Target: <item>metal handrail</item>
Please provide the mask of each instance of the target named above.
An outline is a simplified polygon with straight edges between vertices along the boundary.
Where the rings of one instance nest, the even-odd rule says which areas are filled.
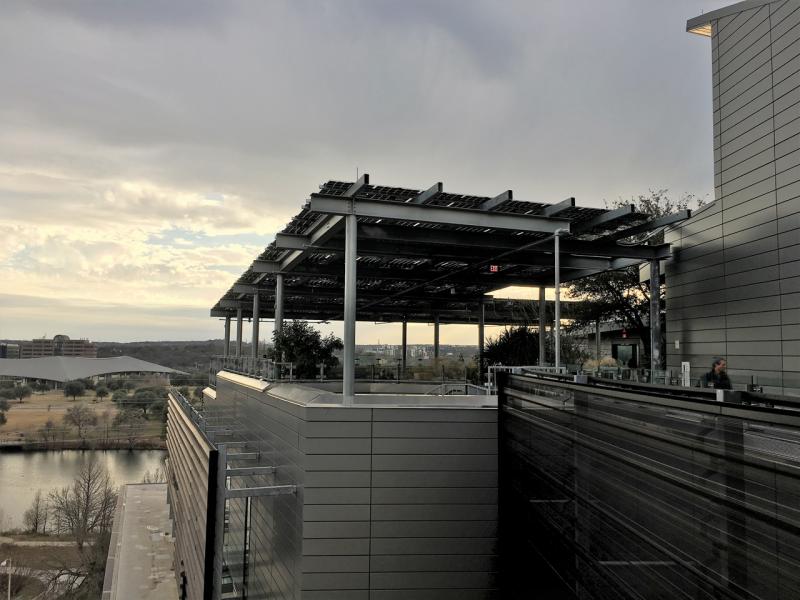
[[[216,385],[216,373],[223,370],[269,381],[294,380],[294,363],[286,361],[275,361],[267,358],[247,356],[232,356],[214,356],[211,361],[210,368],[210,378],[213,384]]]

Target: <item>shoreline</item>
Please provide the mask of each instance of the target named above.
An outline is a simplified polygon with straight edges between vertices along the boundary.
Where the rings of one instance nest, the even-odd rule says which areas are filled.
[[[85,442],[78,440],[67,440],[53,442],[6,442],[0,443],[0,453],[10,452],[43,451],[80,450],[94,451],[99,450],[112,450],[116,451],[125,450],[130,451],[153,450],[166,450],[166,440],[160,440],[155,443],[151,441],[141,443],[137,442],[132,445],[125,441],[110,441],[101,443]]]

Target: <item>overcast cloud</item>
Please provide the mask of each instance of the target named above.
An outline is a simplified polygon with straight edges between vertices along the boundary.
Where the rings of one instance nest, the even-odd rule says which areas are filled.
[[[329,179],[353,180],[357,168],[382,184],[424,188],[441,179],[448,191],[491,195],[512,187],[519,198],[553,203],[571,195],[587,207],[660,188],[712,197],[710,41],[685,33],[686,19],[730,3],[710,0],[501,1],[491,0],[337,0],[247,2],[204,0],[62,0],[56,1],[4,0],[0,12],[0,338],[25,338],[58,332],[104,340],[220,338],[220,323],[205,316],[210,307],[318,185]],[[359,328],[359,342],[397,342],[397,328],[366,326]],[[470,328],[453,328],[443,342],[473,342]],[[410,342],[429,342],[430,333],[423,326],[412,329]]]

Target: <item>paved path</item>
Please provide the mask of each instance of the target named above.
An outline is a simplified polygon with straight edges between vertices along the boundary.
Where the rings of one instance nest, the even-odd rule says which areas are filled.
[[[11,537],[4,536],[0,536],[0,544],[7,544],[25,547],[40,547],[44,546],[55,547],[60,547],[75,546],[75,541],[53,541],[43,540],[21,541]]]

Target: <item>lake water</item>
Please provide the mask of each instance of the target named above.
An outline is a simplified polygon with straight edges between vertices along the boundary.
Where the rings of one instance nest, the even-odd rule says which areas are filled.
[[[145,471],[152,471],[160,466],[166,452],[158,450],[132,451],[120,450],[67,450],[59,451],[0,452],[0,531],[22,527],[22,518],[25,510],[30,506],[37,489],[41,489],[44,496],[53,488],[70,485],[83,464],[93,455],[107,468],[115,486],[140,482]]]

